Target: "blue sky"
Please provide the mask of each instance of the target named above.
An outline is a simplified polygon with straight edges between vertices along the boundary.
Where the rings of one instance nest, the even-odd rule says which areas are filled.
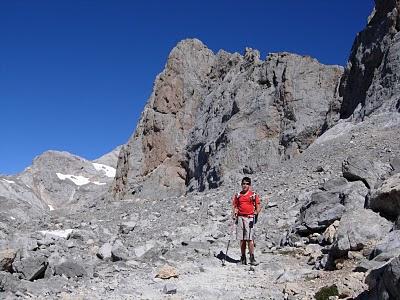
[[[125,143],[133,132],[142,110],[150,94],[155,76],[163,69],[169,52],[181,40],[187,38],[198,38],[215,52],[221,49],[231,52],[243,53],[246,46],[258,49],[264,59],[269,52],[287,51],[316,57],[321,63],[345,65],[356,33],[365,27],[367,18],[373,7],[373,0],[320,0],[238,1],[234,0],[194,1],[176,1],[148,0],[144,1],[60,0],[0,0],[0,174],[11,174],[18,173],[31,164],[34,157],[47,150],[64,150],[88,159],[94,159]]]

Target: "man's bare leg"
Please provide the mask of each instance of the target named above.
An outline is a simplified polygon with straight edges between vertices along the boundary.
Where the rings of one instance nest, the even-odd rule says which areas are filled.
[[[245,240],[241,240],[240,242],[241,252],[241,263],[243,264],[247,264],[246,255],[246,242]]]
[[[250,255],[254,255],[254,245],[253,240],[249,240],[251,241],[247,241]]]
[[[258,261],[257,263],[254,257],[254,245],[253,240],[249,240],[251,241],[248,241],[248,245],[250,256],[250,264],[256,266],[254,265],[258,265]]]

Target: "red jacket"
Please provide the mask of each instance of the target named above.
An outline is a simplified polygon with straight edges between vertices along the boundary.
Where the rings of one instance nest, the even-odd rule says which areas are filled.
[[[255,212],[255,203],[258,208],[260,204],[260,199],[258,195],[252,191],[250,190],[245,193],[246,194],[239,193],[234,196],[232,200],[232,204],[234,208],[238,210],[238,215],[253,215]]]

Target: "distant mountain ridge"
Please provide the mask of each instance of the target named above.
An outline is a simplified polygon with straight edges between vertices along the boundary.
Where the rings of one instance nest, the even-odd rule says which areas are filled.
[[[110,185],[115,175],[116,157],[116,149],[109,154],[92,162],[80,157],[67,152],[53,151],[47,151],[35,158],[32,165],[19,174],[0,178],[0,196],[5,200],[1,203],[2,211],[8,214],[10,208],[6,205],[12,205],[14,213],[10,215],[15,221],[14,223],[24,222],[28,220],[36,218],[49,211],[72,205],[85,206],[90,205],[91,201],[107,193]],[[107,162],[114,165],[101,164],[101,162]]]

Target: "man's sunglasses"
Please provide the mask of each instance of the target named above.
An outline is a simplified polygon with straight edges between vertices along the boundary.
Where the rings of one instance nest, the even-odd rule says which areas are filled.
[[[249,185],[251,184],[247,182],[243,182],[240,184],[245,185]]]

